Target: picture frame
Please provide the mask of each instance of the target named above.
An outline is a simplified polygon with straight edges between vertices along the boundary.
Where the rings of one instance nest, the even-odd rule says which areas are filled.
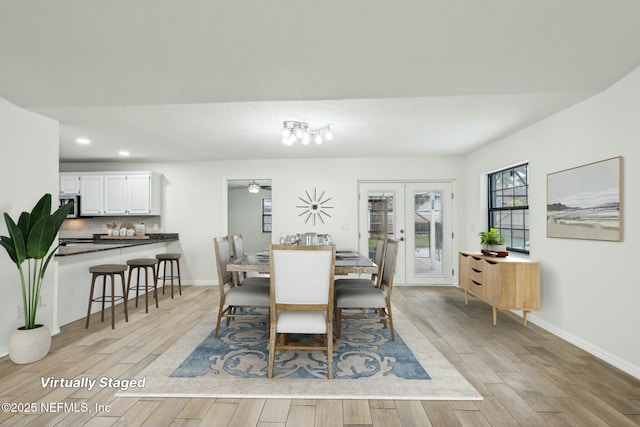
[[[552,173],[547,175],[547,238],[561,238],[595,240],[612,241],[622,241],[623,209],[623,190],[622,174],[623,160],[622,156],[595,162]]]

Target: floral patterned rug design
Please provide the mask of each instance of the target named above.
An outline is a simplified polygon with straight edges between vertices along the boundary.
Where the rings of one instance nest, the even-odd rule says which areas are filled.
[[[343,323],[342,339],[336,341],[334,351],[334,378],[339,379],[349,379],[393,377],[412,379],[430,380],[429,375],[416,359],[403,341],[399,333],[395,333],[395,341],[390,340],[389,328],[384,328],[381,322],[374,320],[356,320],[346,319]],[[214,375],[226,374],[246,378],[266,378],[268,367],[268,348],[269,332],[266,319],[252,318],[252,320],[234,320],[228,328],[223,322],[219,338],[214,338],[215,330],[191,353],[171,375],[171,377],[194,377],[210,373]],[[285,378],[310,379],[327,377],[327,360],[325,352],[318,351],[296,351],[276,352],[274,378]]]
[[[232,321],[230,328],[221,328],[222,339],[211,337],[215,327],[216,310],[212,311],[172,346],[167,349],[137,375],[134,379],[144,379],[144,387],[118,391],[117,396],[126,397],[257,398],[353,399],[436,400],[481,400],[482,396],[462,375],[398,309],[394,311],[395,341],[389,341],[388,331],[376,322],[349,322],[343,330],[342,339],[336,341],[334,356],[334,380],[326,379],[326,355],[321,352],[288,352],[276,353],[275,379],[266,378],[268,359],[266,344],[268,334],[264,318],[251,321]]]

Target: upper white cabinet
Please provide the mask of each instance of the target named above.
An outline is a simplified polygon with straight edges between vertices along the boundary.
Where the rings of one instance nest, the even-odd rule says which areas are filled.
[[[104,193],[104,215],[127,215],[127,175],[107,175],[103,177]]]
[[[160,175],[152,172],[123,172],[121,173],[101,173],[81,174],[81,186],[80,197],[81,215],[86,216],[104,215],[109,216],[132,215],[160,215],[161,203],[161,186]]]
[[[60,193],[68,195],[76,195],[80,194],[80,184],[81,178],[79,174],[75,173],[60,173]]]
[[[80,204],[80,216],[88,216],[103,215],[103,176],[99,175],[82,175],[81,178],[80,193],[81,197]]]
[[[156,178],[155,182],[152,174],[148,175],[131,175],[127,176],[127,186],[128,190],[127,195],[128,214],[132,215],[155,214],[160,214],[160,189],[159,180]]]

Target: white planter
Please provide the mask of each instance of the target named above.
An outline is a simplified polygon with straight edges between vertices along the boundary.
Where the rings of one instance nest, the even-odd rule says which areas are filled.
[[[26,364],[38,361],[45,357],[49,351],[51,343],[51,337],[49,329],[43,325],[38,325],[33,329],[17,329],[10,335],[9,344],[9,354],[12,361],[17,364]]]

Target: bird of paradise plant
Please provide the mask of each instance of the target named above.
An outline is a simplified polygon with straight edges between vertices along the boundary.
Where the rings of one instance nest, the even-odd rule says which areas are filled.
[[[36,316],[43,280],[48,266],[57,248],[51,249],[60,228],[73,205],[73,200],[59,208],[51,214],[52,195],[47,192],[36,204],[31,212],[22,212],[17,223],[5,212],[4,216],[9,236],[0,236],[0,243],[6,250],[9,256],[18,268],[22,289],[24,316],[24,329],[36,329]],[[22,267],[26,260],[26,268]]]

